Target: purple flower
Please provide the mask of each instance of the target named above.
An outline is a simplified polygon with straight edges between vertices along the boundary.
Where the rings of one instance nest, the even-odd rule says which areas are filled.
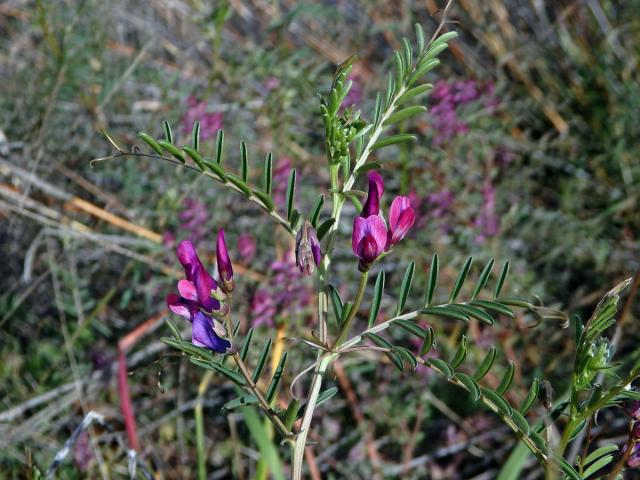
[[[256,253],[257,246],[255,241],[251,235],[246,233],[242,233],[238,239],[238,252],[242,261],[246,264],[249,264],[253,259]]]
[[[361,105],[363,99],[364,93],[362,85],[360,78],[357,74],[352,73],[348,76],[348,80],[352,81],[352,85],[343,102],[342,103],[343,108],[358,107]]]
[[[197,312],[193,319],[192,328],[192,343],[197,346],[206,348],[214,351],[218,353],[227,353],[231,351],[232,347],[231,342],[223,338],[225,331],[221,324],[214,319],[201,312]]]
[[[274,327],[274,317],[276,313],[276,308],[273,295],[267,288],[261,288],[257,290],[252,299],[250,308],[253,319],[251,324],[255,327],[262,325],[270,327]]]
[[[233,270],[225,240],[222,227],[218,232],[216,253],[218,274],[221,281],[222,288],[226,293],[230,293],[234,289],[233,276]]]
[[[380,200],[384,191],[384,184],[382,176],[377,171],[373,171],[368,174],[369,185],[369,189],[367,198],[362,210],[361,215],[362,217],[366,218],[372,215],[379,215]]]
[[[205,140],[215,137],[217,133],[222,127],[222,113],[218,112],[208,112],[206,102],[200,101],[193,95],[187,99],[187,109],[182,119],[182,130],[185,135],[190,133],[193,125],[196,121],[200,121],[200,139]]]
[[[639,421],[640,419],[640,401],[633,401],[630,408],[628,411],[629,414],[634,420]]]
[[[354,252],[360,260],[359,268],[365,272],[369,267],[383,252],[385,248],[387,239],[387,229],[384,221],[379,215],[372,215],[366,218],[356,217],[354,220],[352,236],[352,248]]]
[[[380,200],[384,191],[384,183],[381,175],[374,171],[369,174],[369,187],[368,196],[360,215],[354,219],[352,235],[352,247],[354,252],[360,259],[359,268],[365,272],[369,267],[384,251],[388,251],[396,244],[405,237],[409,230],[414,225],[416,216],[408,196],[398,196],[392,202],[389,214],[390,224],[388,231],[383,217],[380,212]]]
[[[496,199],[495,188],[490,182],[486,182],[483,188],[483,193],[484,204],[481,212],[479,216],[474,222],[479,231],[479,234],[476,239],[477,242],[482,243],[488,238],[498,235],[500,228],[500,220],[496,212]]]
[[[173,294],[168,295],[166,300],[168,306],[171,311],[188,319],[192,324],[192,340],[195,345],[205,347],[220,353],[229,353],[232,349],[232,344],[227,340],[221,338],[225,333],[223,327],[204,312],[212,314],[222,314],[227,305],[222,305],[218,299],[213,297],[214,293],[219,298],[218,287],[214,279],[207,271],[201,262],[192,243],[186,240],[179,244],[177,251],[177,257],[184,269],[186,278],[179,281],[177,286],[179,295]]]
[[[389,226],[386,249],[388,250],[405,237],[411,227],[414,225],[416,217],[415,212],[410,203],[409,197],[405,196],[397,196],[392,202],[389,215]]]
[[[311,303],[313,293],[306,282],[302,281],[303,277],[289,253],[284,260],[274,260],[269,267],[271,274],[269,280],[255,292],[251,304],[252,326],[262,325],[273,326],[277,317],[286,316],[293,318]]]
[[[320,266],[321,256],[321,247],[315,230],[309,221],[305,221],[299,231],[296,238],[296,248],[295,252],[296,258],[296,264],[301,273],[308,275],[313,273],[315,266]]]

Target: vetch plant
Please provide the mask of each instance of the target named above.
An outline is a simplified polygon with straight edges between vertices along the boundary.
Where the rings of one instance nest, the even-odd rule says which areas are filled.
[[[473,400],[496,414],[543,465],[547,478],[587,479],[608,469],[612,477],[638,457],[635,439],[629,442],[624,455],[614,464],[616,446],[601,447],[585,454],[574,461],[566,460],[567,447],[601,410],[629,399],[640,399],[630,386],[640,373],[640,362],[612,364],[613,353],[605,333],[614,323],[619,296],[629,282],[623,282],[608,293],[587,322],[574,319],[576,344],[575,363],[568,394],[552,401],[546,409],[536,408],[541,381],[535,378],[526,396],[516,405],[508,394],[518,365],[511,361],[498,367],[498,348],[490,345],[480,362],[466,361],[471,339],[461,333],[458,348],[450,355],[428,356],[443,322],[478,322],[490,328],[498,317],[513,318],[517,309],[538,319],[565,317],[526,299],[502,294],[510,264],[505,261],[493,279],[495,263],[492,259],[481,268],[471,289],[473,261],[470,257],[460,269],[445,301],[438,301],[440,258],[434,254],[421,293],[415,294],[415,262],[409,262],[399,287],[394,314],[380,319],[382,298],[388,288],[384,269],[378,269],[373,283],[368,277],[414,227],[417,214],[408,196],[395,196],[385,217],[381,206],[384,191],[383,164],[374,157],[378,150],[414,140],[413,135],[396,131],[399,125],[427,110],[418,100],[433,88],[421,79],[439,64],[438,56],[457,35],[452,31],[425,41],[421,27],[416,26],[416,47],[404,38],[401,50],[394,53],[386,91],[377,94],[371,120],[367,120],[349,98],[353,56],[338,67],[329,94],[321,99],[320,110],[324,126],[330,200],[321,195],[308,213],[296,208],[297,170],[291,169],[287,177],[284,210],[276,209],[272,154],[265,156],[261,185],[250,184],[248,147],[244,142],[240,145],[239,171],[234,173],[224,166],[224,132],[218,130],[212,157],[208,157],[200,147],[200,125],[193,124],[191,145],[177,146],[169,124],[165,122],[163,140],[144,133],[138,134],[151,151],[127,153],[108,137],[119,153],[110,158],[128,155],[150,157],[179,164],[217,182],[254,203],[295,240],[295,264],[303,274],[315,277],[318,303],[313,328],[297,340],[301,346],[314,352],[315,361],[294,376],[289,389],[280,388],[287,365],[288,351],[271,360],[276,367],[268,378],[265,368],[272,352],[272,339],[261,340],[252,329],[240,336],[240,324],[234,316],[234,303],[248,300],[234,297],[234,270],[222,229],[218,234],[216,253],[217,281],[202,262],[190,241],[181,242],[176,255],[186,274],[166,301],[172,311],[192,323],[192,340],[184,341],[174,321],[167,321],[174,335],[162,341],[187,355],[193,364],[225,377],[237,386],[239,395],[224,408],[258,406],[275,429],[279,440],[291,448],[291,479],[300,480],[304,472],[304,453],[317,407],[337,393],[337,388],[322,388],[328,371],[338,358],[365,352],[375,352],[403,371],[425,365],[450,383],[467,392]],[[352,275],[336,275],[331,269],[336,243],[349,241],[340,235],[343,207],[350,201],[358,213],[352,222],[353,273],[360,277],[354,297],[343,300],[339,292]],[[416,354],[386,334],[397,330],[419,339],[422,346]],[[301,399],[293,395],[295,385],[299,389],[310,375],[310,382]],[[357,190],[355,185],[367,175],[368,193]],[[490,372],[501,380],[497,385],[486,380]],[[431,325],[424,327],[418,321],[428,318]],[[363,311],[367,322],[357,322]]]

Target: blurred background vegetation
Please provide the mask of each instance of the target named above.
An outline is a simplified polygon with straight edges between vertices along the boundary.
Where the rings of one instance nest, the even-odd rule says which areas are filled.
[[[224,226],[240,273],[235,305],[244,330],[254,325],[262,337],[283,337],[313,324],[312,286],[294,278],[289,243],[257,209],[241,202],[238,196],[183,169],[140,158],[88,163],[113,151],[100,130],[107,129],[120,145],[141,145],[134,135],[141,129],[159,137],[165,118],[187,144],[192,121],[201,120],[204,148],[212,149],[217,128],[225,128],[226,164],[238,165],[240,140],[247,140],[250,157],[257,165],[272,150],[283,190],[290,166],[298,169],[298,193],[308,210],[318,193],[326,193],[322,130],[317,93],[328,91],[336,64],[357,53],[350,101],[370,117],[376,92],[385,88],[390,53],[419,21],[429,36],[438,24],[443,5],[436,0],[366,1],[219,0],[85,1],[6,0],[0,6],[0,478],[25,478],[37,467],[44,471],[89,410],[101,412],[107,422],[84,433],[59,471],[61,478],[120,478],[127,473],[127,446],[115,377],[118,346],[127,354],[130,393],[136,414],[143,464],[159,478],[195,477],[194,408],[202,372],[157,341],[166,334],[164,298],[179,276],[172,251],[177,241],[190,237],[206,254],[214,253],[214,231]],[[576,0],[457,0],[445,28],[461,34],[429,79],[436,88],[424,101],[430,112],[402,128],[418,134],[418,142],[381,153],[388,190],[411,196],[419,211],[418,227],[384,264],[388,285],[399,285],[407,260],[415,258],[423,286],[432,252],[438,252],[450,281],[467,256],[513,264],[507,289],[568,313],[585,316],[608,289],[629,276],[636,278],[616,333],[618,353],[637,355],[639,303],[633,302],[640,268],[640,121],[640,1]],[[496,479],[517,440],[491,416],[427,373],[398,372],[390,365],[354,358],[336,365],[331,380],[340,390],[316,421],[313,465],[324,478]],[[573,346],[572,331],[558,322],[517,318],[488,330],[472,323],[468,328],[479,358],[491,342],[517,364],[514,398],[522,398],[533,374],[549,381],[559,396],[564,392]],[[217,377],[203,398],[209,478],[254,478],[260,452],[243,413],[220,411],[234,391]],[[611,409],[596,433],[604,439],[625,438],[626,418]],[[336,254],[347,291],[355,262],[349,248],[349,221]],[[448,352],[460,332],[459,326],[435,324],[441,351]],[[539,478],[540,472],[531,458],[516,458],[520,478]],[[413,302],[419,304],[423,294],[416,288]]]

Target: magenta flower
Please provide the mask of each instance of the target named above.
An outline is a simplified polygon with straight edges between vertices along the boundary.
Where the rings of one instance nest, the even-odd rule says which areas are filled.
[[[209,349],[219,353],[227,353],[232,350],[232,346],[231,342],[223,338],[225,331],[221,324],[214,319],[199,311],[194,317],[192,324],[192,343],[197,346]]]
[[[368,174],[369,185],[369,189],[367,198],[362,210],[361,215],[362,217],[366,218],[372,215],[379,215],[380,201],[384,191],[384,185],[382,176],[377,171],[373,171]]]
[[[300,270],[300,272],[310,276],[313,272],[315,267],[320,265],[321,257],[321,247],[315,230],[309,221],[305,221],[299,231],[296,238],[296,248],[295,252],[296,258],[296,265]]]
[[[187,100],[187,109],[182,119],[182,131],[185,135],[190,133],[193,125],[196,121],[200,121],[200,138],[203,140],[214,138],[222,127],[223,116],[221,112],[213,112],[207,111],[208,107],[207,103],[203,101],[199,101],[196,97],[192,95]]]
[[[238,243],[237,247],[240,258],[245,264],[249,264],[253,259],[256,253],[257,247],[256,242],[251,235],[246,233],[242,233],[238,239]]]
[[[187,296],[181,294],[183,299],[196,302],[199,307],[209,312],[220,309],[220,302],[212,297],[211,293],[217,290],[218,286],[214,279],[207,271],[201,262],[192,243],[186,239],[180,243],[177,248],[177,257],[184,269],[186,279],[180,281],[178,285],[179,289],[191,295]]]
[[[379,215],[372,215],[366,218],[356,217],[354,220],[352,236],[352,248],[354,252],[360,260],[359,267],[362,271],[366,271],[373,262],[384,252],[387,239],[387,229],[384,221]]]
[[[411,227],[414,225],[416,217],[415,212],[410,203],[409,197],[405,196],[397,196],[392,202],[389,215],[389,229],[387,235],[387,241],[386,250],[390,249],[401,240],[405,237]]]
[[[220,279],[222,288],[226,293],[230,293],[234,289],[233,276],[233,270],[225,240],[223,228],[221,228],[218,233],[216,254],[218,275]]]
[[[184,269],[186,278],[179,281],[177,286],[179,295],[173,294],[168,295],[166,300],[169,309],[174,313],[184,317],[192,323],[192,341],[195,345],[204,347],[220,353],[229,353],[232,349],[232,343],[223,338],[225,332],[223,327],[207,314],[222,314],[225,306],[212,295],[220,296],[218,292],[218,285],[202,264],[193,245],[190,241],[185,240],[178,245],[177,252],[177,257]]]

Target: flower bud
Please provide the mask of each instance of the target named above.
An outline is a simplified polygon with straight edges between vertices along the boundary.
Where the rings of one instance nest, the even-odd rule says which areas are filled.
[[[233,276],[233,270],[230,258],[228,252],[224,236],[224,232],[222,228],[218,232],[216,253],[218,274],[221,282],[221,287],[226,293],[230,293],[234,289]]]
[[[305,221],[299,231],[296,238],[296,247],[295,251],[296,259],[296,264],[302,273],[308,275],[312,274],[316,266],[320,266],[321,256],[321,247],[315,230],[309,221]]]

